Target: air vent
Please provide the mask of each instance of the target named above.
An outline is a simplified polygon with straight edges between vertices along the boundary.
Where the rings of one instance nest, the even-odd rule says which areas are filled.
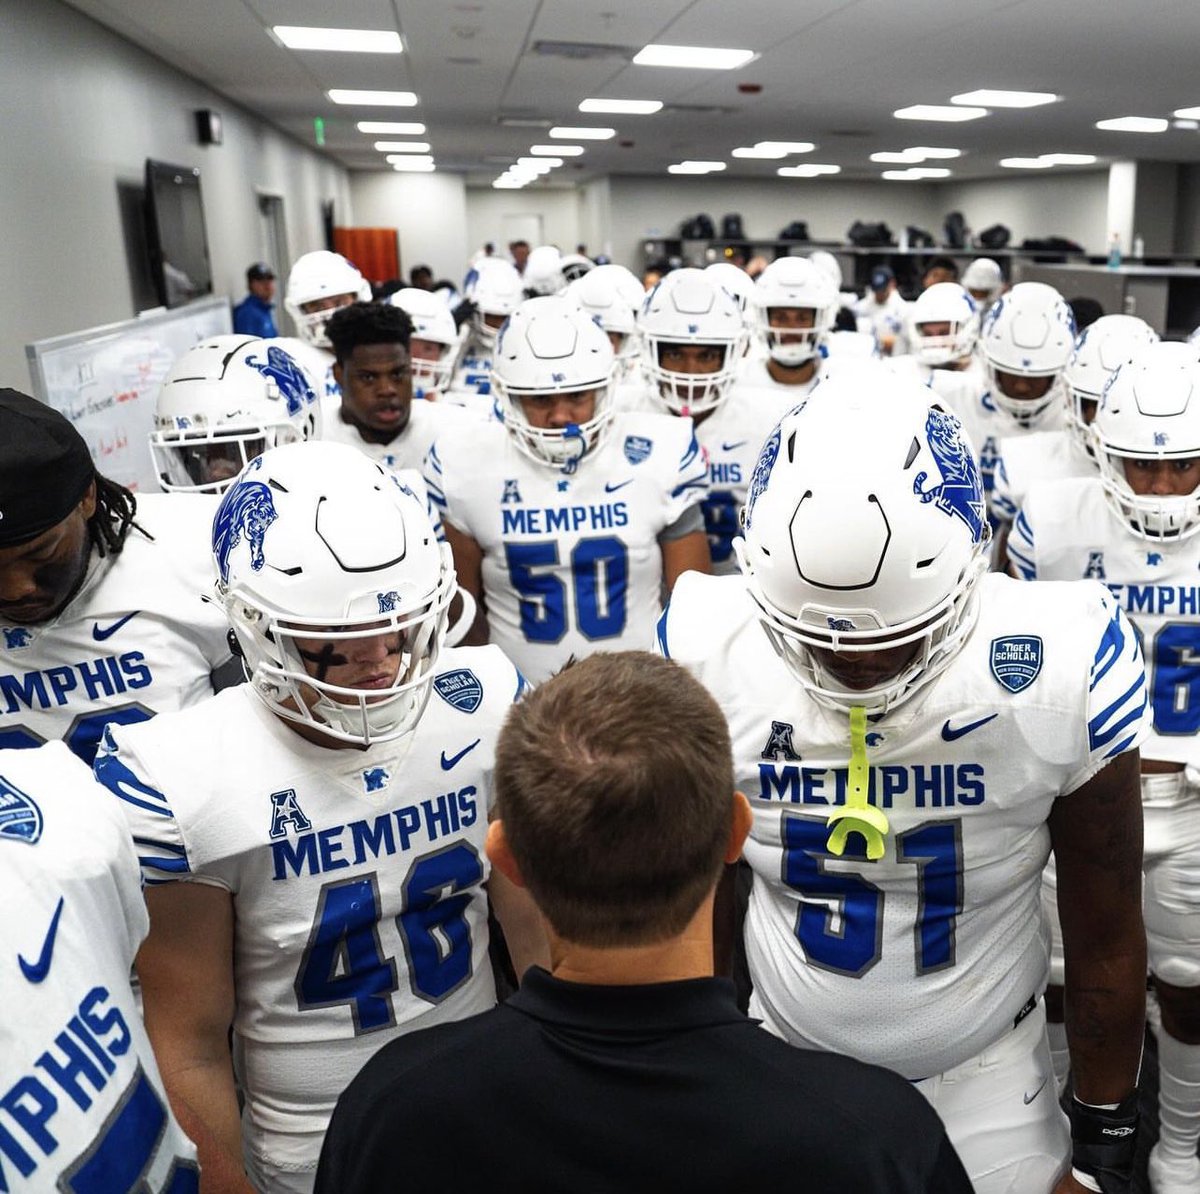
[[[612,44],[545,40],[540,40],[533,43],[532,50],[535,55],[570,59],[578,61],[589,60],[620,59],[629,62],[640,48]]]
[[[853,129],[836,129],[834,130],[829,130],[822,135],[826,137],[837,137],[851,139],[864,139],[874,137],[878,135],[869,130]]]
[[[679,113],[691,115],[728,115],[738,110],[731,106],[715,105],[667,103],[663,109],[663,113]]]
[[[555,122],[549,119],[539,118],[533,115],[530,109],[531,114],[527,116],[516,113],[501,113],[496,116],[496,123],[504,127],[545,129],[553,126]]]

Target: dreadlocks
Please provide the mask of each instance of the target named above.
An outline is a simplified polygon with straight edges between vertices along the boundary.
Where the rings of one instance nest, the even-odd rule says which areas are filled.
[[[119,554],[122,550],[130,528],[139,525],[134,522],[138,500],[129,489],[97,473],[95,477],[96,497],[96,510],[88,522],[89,536],[100,557]],[[144,534],[144,529],[138,526]]]

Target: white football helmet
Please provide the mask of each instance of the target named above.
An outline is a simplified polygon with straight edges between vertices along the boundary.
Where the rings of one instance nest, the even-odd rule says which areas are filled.
[[[1089,421],[1084,415],[1084,403],[1098,404],[1105,385],[1117,367],[1147,345],[1158,342],[1160,336],[1146,323],[1137,317],[1120,314],[1101,317],[1079,333],[1063,373],[1069,421],[1072,429],[1090,453],[1092,442],[1088,432]]]
[[[923,291],[909,308],[910,336],[915,356],[920,363],[932,367],[948,364],[967,356],[973,351],[979,331],[978,306],[965,288],[954,281],[936,284]],[[923,333],[922,328],[931,324],[949,324],[949,330],[946,334],[930,335]]]
[[[1061,376],[1075,341],[1075,322],[1070,308],[1059,292],[1043,282],[1021,282],[998,299],[989,311],[980,335],[992,402],[1025,425],[1030,425],[1056,401],[1060,401],[1063,388]],[[1035,399],[1012,398],[1001,389],[996,375],[1000,372],[1030,378],[1052,378],[1053,382],[1044,395]]]
[[[1089,428],[1105,493],[1113,509],[1139,538],[1157,541],[1186,539],[1200,531],[1200,487],[1185,496],[1136,495],[1126,476],[1125,460],[1174,460],[1200,457],[1200,365],[1193,346],[1176,342],[1158,342],[1142,348],[1132,358],[1119,365],[1104,388],[1094,421]]]
[[[564,258],[556,246],[544,245],[532,249],[527,260],[522,276],[526,292],[536,296],[548,296],[560,294],[565,288],[567,281],[564,271]]]
[[[353,264],[339,254],[324,250],[306,253],[294,262],[288,277],[284,306],[294,322],[298,338],[319,347],[329,348],[329,342],[325,334],[325,325],[335,309],[354,301],[368,301],[373,297],[370,284]],[[334,306],[306,313],[302,310],[306,304],[343,296],[344,301]]]
[[[734,549],[767,636],[786,665],[815,701],[842,712],[861,705],[870,714],[884,714],[910,698],[949,665],[973,629],[977,614],[976,585],[987,568],[990,535],[979,469],[957,418],[938,405],[936,395],[914,379],[897,376],[882,362],[858,362],[822,379],[773,432],[756,463],[743,516],[744,538],[734,539]],[[848,656],[891,649],[919,642],[915,657],[894,675],[872,675],[868,661],[863,687],[847,687],[824,668],[813,650],[830,650]]]
[[[754,281],[747,272],[727,260],[710,263],[704,270],[705,274],[727,290],[733,296],[745,318],[753,300],[754,290]]]
[[[252,461],[225,494],[213,522],[212,548],[218,575],[216,591],[234,630],[252,690],[279,718],[319,729],[324,735],[363,746],[400,737],[414,728],[427,702],[456,584],[449,547],[439,543],[423,503],[390,472],[349,446],[318,441],[275,448]],[[389,683],[356,688],[332,684],[324,678],[329,664],[347,662],[332,656],[334,644],[398,635],[400,656],[396,673]],[[314,676],[305,661],[321,666]],[[301,640],[322,644],[316,652]],[[389,668],[378,661],[363,667]]]
[[[463,295],[473,303],[475,309],[471,318],[473,333],[481,344],[489,349],[493,346],[499,326],[525,298],[521,275],[511,263],[498,257],[485,257],[478,261],[468,272],[464,280]],[[492,317],[493,322],[489,324],[487,316]]]
[[[451,381],[460,345],[460,335],[449,307],[438,293],[416,288],[401,288],[388,299],[391,304],[405,311],[412,323],[412,339],[425,341],[437,347],[437,358],[423,358],[410,351],[410,356],[414,383],[424,391],[444,391]]]
[[[538,463],[572,470],[587,453],[596,449],[613,415],[611,393],[614,356],[609,338],[595,320],[567,296],[544,296],[525,300],[502,326],[496,341],[491,377],[498,411],[519,450]],[[539,428],[530,424],[522,399],[595,391],[593,415],[585,422],[560,428]]]
[[[787,256],[779,258],[769,264],[756,281],[751,316],[755,330],[773,360],[786,367],[798,367],[818,356],[822,345],[836,320],[839,296],[828,275],[808,258]],[[770,311],[774,308],[808,309],[813,312],[813,327],[806,329],[775,328],[770,325]]]
[[[615,378],[622,380],[633,370],[638,357],[637,312],[645,295],[643,287],[627,268],[614,264],[605,264],[596,267],[568,285],[566,293],[597,321],[610,338],[619,337],[619,347],[614,345],[617,361]]]
[[[642,342],[642,357],[645,374],[653,382],[656,398],[675,415],[692,415],[714,410],[725,398],[746,348],[747,337],[741,312],[731,294],[702,270],[686,268],[669,272],[645,297],[638,321]],[[666,369],[660,363],[661,349],[667,345],[695,345],[720,347],[723,353],[720,368],[710,373],[691,373]]]
[[[825,250],[816,250],[808,255],[808,260],[828,277],[835,290],[840,292],[844,282],[841,265],[833,254]]]
[[[1004,279],[1000,266],[995,260],[984,257],[973,260],[964,270],[961,281],[962,286],[971,294],[983,314],[999,296],[1004,286]]]
[[[581,253],[570,253],[561,255],[560,262],[560,269],[566,284],[570,284],[596,268],[596,263]]]
[[[165,377],[155,400],[155,426],[149,437],[150,452],[161,487],[168,492],[224,492],[250,460],[276,445],[320,438],[322,385],[286,350],[285,342],[234,334],[214,337],[194,346],[177,359]]]

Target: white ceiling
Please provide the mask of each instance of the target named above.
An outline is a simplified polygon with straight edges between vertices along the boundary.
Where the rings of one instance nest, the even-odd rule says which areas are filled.
[[[544,129],[504,127],[502,117],[617,127],[617,140],[595,143],[554,175],[576,181],[604,173],[663,173],[667,164],[686,158],[727,159],[725,176],[772,177],[780,162],[730,159],[731,149],[765,139],[817,142],[815,152],[792,160],[836,163],[848,177],[876,178],[885,167],[868,162],[870,152],[919,145],[961,147],[967,156],[946,164],[957,178],[1023,173],[998,169],[999,158],[1054,152],[1093,153],[1106,162],[1120,157],[1200,162],[1200,131],[1171,130],[1160,135],[1103,132],[1092,127],[1097,120],[1124,115],[1170,116],[1173,109],[1200,105],[1200,76],[1194,64],[1200,37],[1198,0],[472,0],[143,0],[68,0],[75,7],[311,146],[314,116],[325,118],[326,152],[352,170],[386,167],[356,120],[420,120],[439,167],[487,180],[544,136]],[[587,42],[636,50],[649,41],[753,49],[760,57],[739,71],[721,72],[632,66],[626,53],[581,61],[533,52],[542,41]],[[1058,104],[1026,111],[998,110],[981,120],[953,125],[895,120],[892,110],[915,103],[946,103],[951,95],[981,87],[1052,91],[1065,97]],[[276,24],[398,29],[407,48],[401,56],[287,51],[266,30]],[[415,90],[421,101],[416,109],[346,108],[330,103],[323,92],[330,87]],[[580,99],[593,95],[664,100],[669,109],[650,117],[587,117],[577,111]],[[738,83],[761,84],[758,95],[739,94]]]

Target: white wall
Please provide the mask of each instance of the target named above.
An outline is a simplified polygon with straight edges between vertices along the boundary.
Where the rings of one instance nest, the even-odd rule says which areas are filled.
[[[392,171],[354,172],[350,177],[356,225],[363,227],[396,227],[398,231],[401,269],[406,279],[415,265],[424,264],[432,268],[435,279],[449,279],[459,286],[465,271],[465,264],[473,249],[467,237],[466,191],[461,176],[450,174],[407,174]]]
[[[611,188],[609,178],[605,176],[581,185],[578,194],[579,241],[587,246],[588,253],[593,256],[601,254],[612,256]]]
[[[610,179],[613,260],[640,272],[642,263],[641,241],[650,236],[677,236],[680,223],[702,211],[712,216],[719,234],[721,217],[728,212],[740,212],[747,236],[774,239],[786,225],[797,219],[807,221],[811,238],[843,242],[853,221],[886,222],[896,236],[910,223],[938,236],[946,208],[937,197],[935,187],[921,183],[842,182],[835,180],[725,180],[710,178],[615,176]]]
[[[1005,224],[1012,232],[1011,247],[1017,247],[1025,238],[1042,238],[1053,235],[1066,237],[1078,243],[1090,253],[1104,253],[1107,244],[1108,176],[1107,171],[1087,171],[994,179],[938,184],[938,208],[943,213],[958,209],[976,233],[996,223]]]
[[[506,246],[505,219],[526,216],[541,216],[543,242],[556,245],[564,252],[573,252],[582,239],[578,193],[575,188],[567,186],[556,188],[529,187],[521,190],[497,190],[490,187],[469,187],[466,192],[467,239],[471,254],[488,241],[495,242],[498,252],[504,252]]]
[[[1200,164],[1180,164],[1177,179],[1177,202],[1174,253],[1200,254]]]
[[[255,187],[282,195],[292,256],[323,245],[320,202],[333,198],[338,223],[351,222],[349,181],[344,170],[56,0],[3,0],[3,32],[0,36],[0,208],[0,358],[0,385],[30,388],[23,346],[29,341],[127,318],[147,304],[142,229],[137,205],[147,157],[199,167],[216,292],[242,296],[245,266],[262,256]],[[195,137],[193,109],[214,108],[224,117],[224,145],[201,148]]]

